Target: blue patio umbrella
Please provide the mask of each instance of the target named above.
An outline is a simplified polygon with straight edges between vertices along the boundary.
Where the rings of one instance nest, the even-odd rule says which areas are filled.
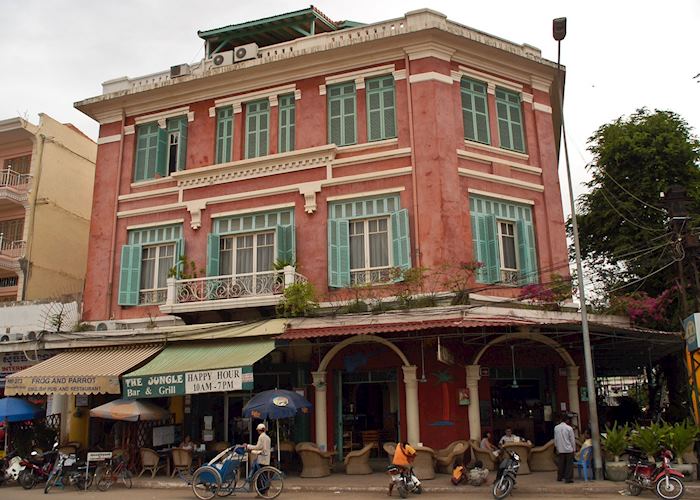
[[[36,418],[44,411],[39,407],[19,398],[6,397],[0,399],[0,421],[11,422],[19,422]],[[5,438],[4,449],[7,450],[8,435],[9,433],[6,425],[5,432]]]
[[[309,409],[312,405],[307,399],[295,392],[287,390],[274,389],[262,392],[254,396],[245,406],[242,413],[244,417],[260,419],[264,420],[273,419],[277,421],[277,448],[278,462],[280,459],[279,436],[279,419],[294,417],[298,412],[307,413]]]

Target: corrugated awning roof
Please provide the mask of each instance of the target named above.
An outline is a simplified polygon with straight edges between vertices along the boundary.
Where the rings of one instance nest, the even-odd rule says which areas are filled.
[[[438,328],[475,328],[517,326],[533,324],[531,321],[515,319],[471,319],[454,318],[450,319],[428,320],[421,321],[388,323],[379,323],[355,325],[332,326],[316,328],[305,328],[289,329],[277,339],[283,340],[304,339],[330,336],[371,334],[382,333],[407,332]]]
[[[7,377],[5,389],[5,395],[28,394],[97,394],[101,393],[120,394],[119,376],[123,373],[146,360],[161,350],[162,345],[139,345],[123,347],[107,347],[88,349],[76,349],[59,353],[47,360]]]
[[[157,375],[176,372],[184,372],[216,369],[234,367],[250,366],[274,350],[274,339],[252,339],[233,342],[211,342],[203,343],[189,342],[177,343],[169,345],[155,358],[140,368],[126,375],[125,377]]]

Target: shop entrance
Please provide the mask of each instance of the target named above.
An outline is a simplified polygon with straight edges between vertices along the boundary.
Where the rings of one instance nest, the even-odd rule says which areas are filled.
[[[336,446],[341,460],[350,451],[361,448],[367,444],[374,443],[376,447],[372,454],[381,455],[381,444],[388,441],[398,442],[400,438],[399,403],[399,389],[396,369],[383,370],[361,371],[349,372],[340,370],[336,372],[337,387],[336,432]]]

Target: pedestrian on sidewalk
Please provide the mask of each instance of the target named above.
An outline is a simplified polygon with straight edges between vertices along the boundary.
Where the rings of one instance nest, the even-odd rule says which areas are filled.
[[[574,453],[576,449],[576,445],[574,432],[571,426],[571,416],[567,414],[562,416],[561,422],[554,428],[554,437],[555,447],[558,454],[558,462],[557,481],[563,480],[567,483],[573,483],[573,465]]]

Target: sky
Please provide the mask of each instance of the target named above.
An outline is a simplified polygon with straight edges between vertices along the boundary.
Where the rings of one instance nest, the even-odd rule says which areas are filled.
[[[516,43],[526,43],[540,48],[544,57],[556,62],[557,46],[551,35],[551,21],[556,17],[568,18],[568,35],[562,43],[561,63],[567,66],[565,116],[576,195],[584,191],[585,166],[590,160],[585,143],[598,127],[642,107],[675,111],[687,120],[696,133],[700,133],[700,79],[693,79],[700,71],[700,54],[697,27],[700,22],[700,0],[672,0],[664,2],[641,0],[533,1],[415,0],[355,0],[351,1],[319,0],[313,4],[332,19],[371,23],[401,17],[405,12],[426,7],[446,14],[451,20]],[[122,76],[136,77],[168,69],[172,65],[200,60],[203,56],[203,41],[197,37],[196,30],[209,29],[305,8],[309,3],[278,0],[237,1],[135,0],[0,0],[0,67],[6,68],[0,81],[0,120],[20,115],[35,123],[41,111],[60,121],[73,123],[94,139],[98,131],[98,124],[72,107],[74,102],[101,94],[101,82]],[[567,197],[565,171],[560,167],[563,196]]]

